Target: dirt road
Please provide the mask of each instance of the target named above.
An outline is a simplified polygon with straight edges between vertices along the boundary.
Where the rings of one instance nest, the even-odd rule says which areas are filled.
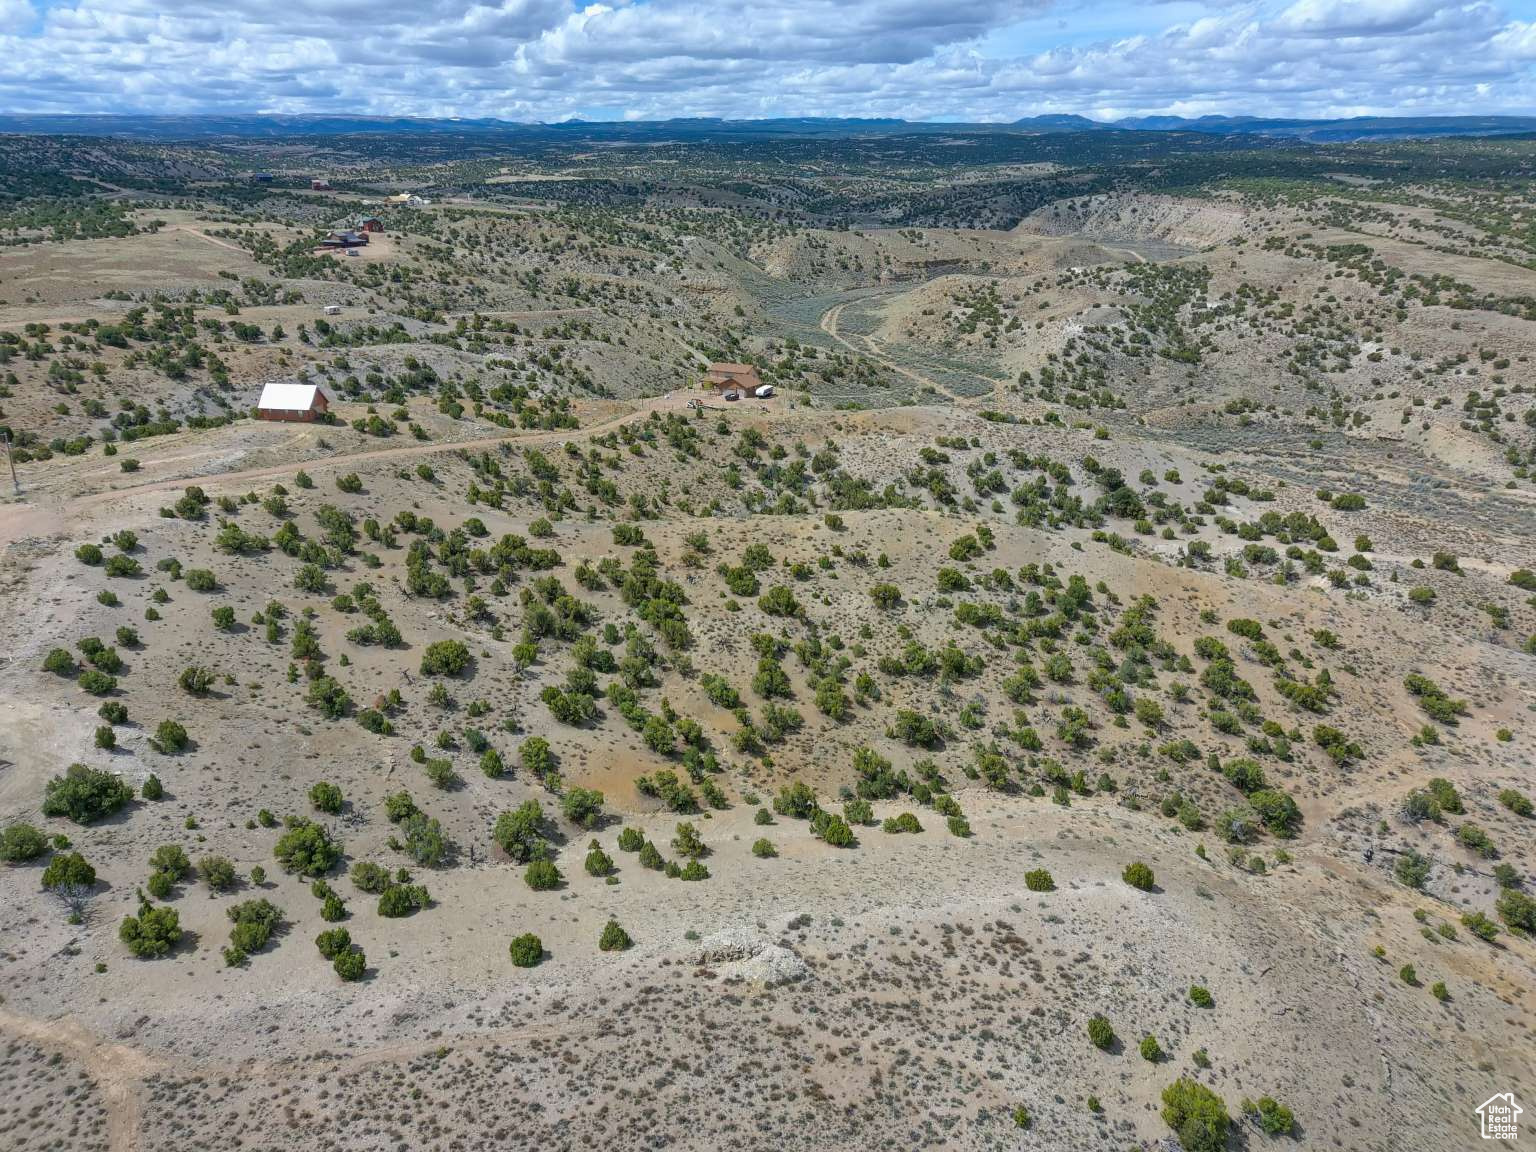
[[[180,491],[193,479],[204,488],[243,487],[253,482],[288,477],[300,471],[329,472],[351,467],[360,462],[414,459],[458,450],[478,451],[506,444],[537,444],[561,443],[577,435],[587,436],[607,432],[631,420],[644,418],[652,411],[668,407],[665,397],[645,401],[632,410],[581,428],[540,432],[510,433],[455,442],[434,441],[295,461],[277,465],[219,473],[194,474],[114,487],[104,491],[85,494],[69,500],[66,506],[71,517],[104,505],[142,495]],[[187,457],[164,457],[159,462],[179,462]],[[153,467],[157,460],[142,461],[146,467]]]
[[[199,238],[211,244],[245,255],[250,255],[246,250],[236,245],[218,238],[213,237],[199,230],[182,225],[177,225],[172,230],[186,233]]]
[[[840,335],[838,327],[842,312],[846,303],[832,306],[823,313],[819,326],[827,335],[850,351],[874,360],[896,373],[947,398],[957,405],[973,405],[978,398],[969,398],[960,396],[941,383],[892,361],[876,351],[873,339],[864,338],[865,347],[859,347]]]

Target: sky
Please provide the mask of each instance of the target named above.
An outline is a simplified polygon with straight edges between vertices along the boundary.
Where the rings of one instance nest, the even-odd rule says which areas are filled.
[[[1044,113],[1077,113],[1103,119],[1142,114],[1341,117],[1355,115],[1536,114],[1536,0],[1140,0],[611,0],[601,3],[544,0],[0,0],[0,112],[189,114],[248,112],[490,117],[518,121],[795,116],[897,117],[912,120],[1006,121]]]

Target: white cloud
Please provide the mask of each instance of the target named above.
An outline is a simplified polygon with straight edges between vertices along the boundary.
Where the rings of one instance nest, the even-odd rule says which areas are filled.
[[[336,111],[557,120],[600,107],[631,118],[682,115],[846,115],[1005,119],[1046,111],[1300,114],[1536,111],[1536,25],[1511,19],[1486,0],[1183,0],[1163,6],[1060,0],[616,0],[574,8],[569,0],[422,0],[406,7],[367,0],[230,0],[214,9],[191,0],[67,0],[38,14],[28,0],[0,0],[0,111]],[[1120,35],[1086,44],[1072,34],[1078,15]],[[976,51],[983,41],[1029,45],[1006,54]],[[1048,9],[1064,26],[1048,32],[1037,16]]]
[[[37,13],[28,0],[0,0],[0,28],[13,29],[22,29],[30,27],[36,19]]]

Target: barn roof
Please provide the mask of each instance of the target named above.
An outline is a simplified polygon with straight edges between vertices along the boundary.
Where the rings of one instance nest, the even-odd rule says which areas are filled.
[[[320,390],[318,385],[283,382],[269,382],[264,385],[257,407],[265,410],[288,411],[308,411],[313,406],[316,395]]]

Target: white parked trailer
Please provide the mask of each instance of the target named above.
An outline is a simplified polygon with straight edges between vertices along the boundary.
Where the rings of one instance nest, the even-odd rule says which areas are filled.
[[[757,398],[764,399],[772,397],[774,390],[773,386],[765,384],[760,386],[756,389],[754,394]]]

